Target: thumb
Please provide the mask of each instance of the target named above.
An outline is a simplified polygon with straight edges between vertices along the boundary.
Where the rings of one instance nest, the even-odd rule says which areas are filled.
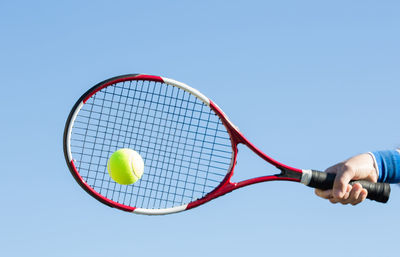
[[[342,166],[342,167],[336,175],[333,187],[333,193],[334,197],[339,198],[343,198],[347,191],[349,183],[354,176],[354,171],[353,173],[352,169],[345,165]]]

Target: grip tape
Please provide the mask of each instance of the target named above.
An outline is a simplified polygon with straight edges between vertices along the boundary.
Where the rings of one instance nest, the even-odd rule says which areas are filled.
[[[391,189],[390,184],[386,183],[376,183],[364,180],[356,180],[349,183],[351,185],[357,183],[361,184],[363,188],[367,190],[368,192],[367,198],[378,202],[385,203],[388,201],[390,194]],[[307,186],[314,188],[322,189],[323,190],[332,189],[336,175],[337,174],[323,172],[314,170],[312,170],[312,175],[310,180]]]

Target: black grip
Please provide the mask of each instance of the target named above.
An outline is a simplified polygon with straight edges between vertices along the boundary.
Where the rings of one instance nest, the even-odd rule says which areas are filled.
[[[385,203],[388,201],[390,194],[391,189],[390,184],[386,183],[374,183],[369,181],[363,180],[358,180],[356,181],[351,181],[350,184],[358,183],[362,185],[368,192],[367,198],[378,202]],[[312,171],[312,176],[308,186],[320,189],[325,190],[333,188],[333,184],[335,179],[336,174],[329,173],[313,170]]]

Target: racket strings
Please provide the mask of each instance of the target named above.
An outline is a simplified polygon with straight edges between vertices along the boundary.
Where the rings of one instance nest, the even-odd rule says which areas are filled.
[[[99,91],[90,98],[77,115],[71,135],[71,151],[81,177],[97,192],[114,201],[130,206],[151,209],[167,208],[181,205],[202,197],[220,184],[231,164],[232,152],[229,136],[224,126],[212,110],[201,101],[189,93],[179,88],[162,83],[147,81],[128,81],[114,84]],[[133,185],[120,185],[111,180],[107,171],[107,161],[111,154],[121,148],[130,148],[139,152],[145,161],[145,170],[141,179]]]

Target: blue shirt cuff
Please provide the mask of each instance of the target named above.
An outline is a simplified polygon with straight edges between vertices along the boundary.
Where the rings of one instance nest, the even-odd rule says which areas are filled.
[[[399,183],[400,181],[400,153],[396,150],[388,150],[384,151],[378,151],[372,152],[375,158],[379,176],[378,178],[378,182],[395,183]]]

